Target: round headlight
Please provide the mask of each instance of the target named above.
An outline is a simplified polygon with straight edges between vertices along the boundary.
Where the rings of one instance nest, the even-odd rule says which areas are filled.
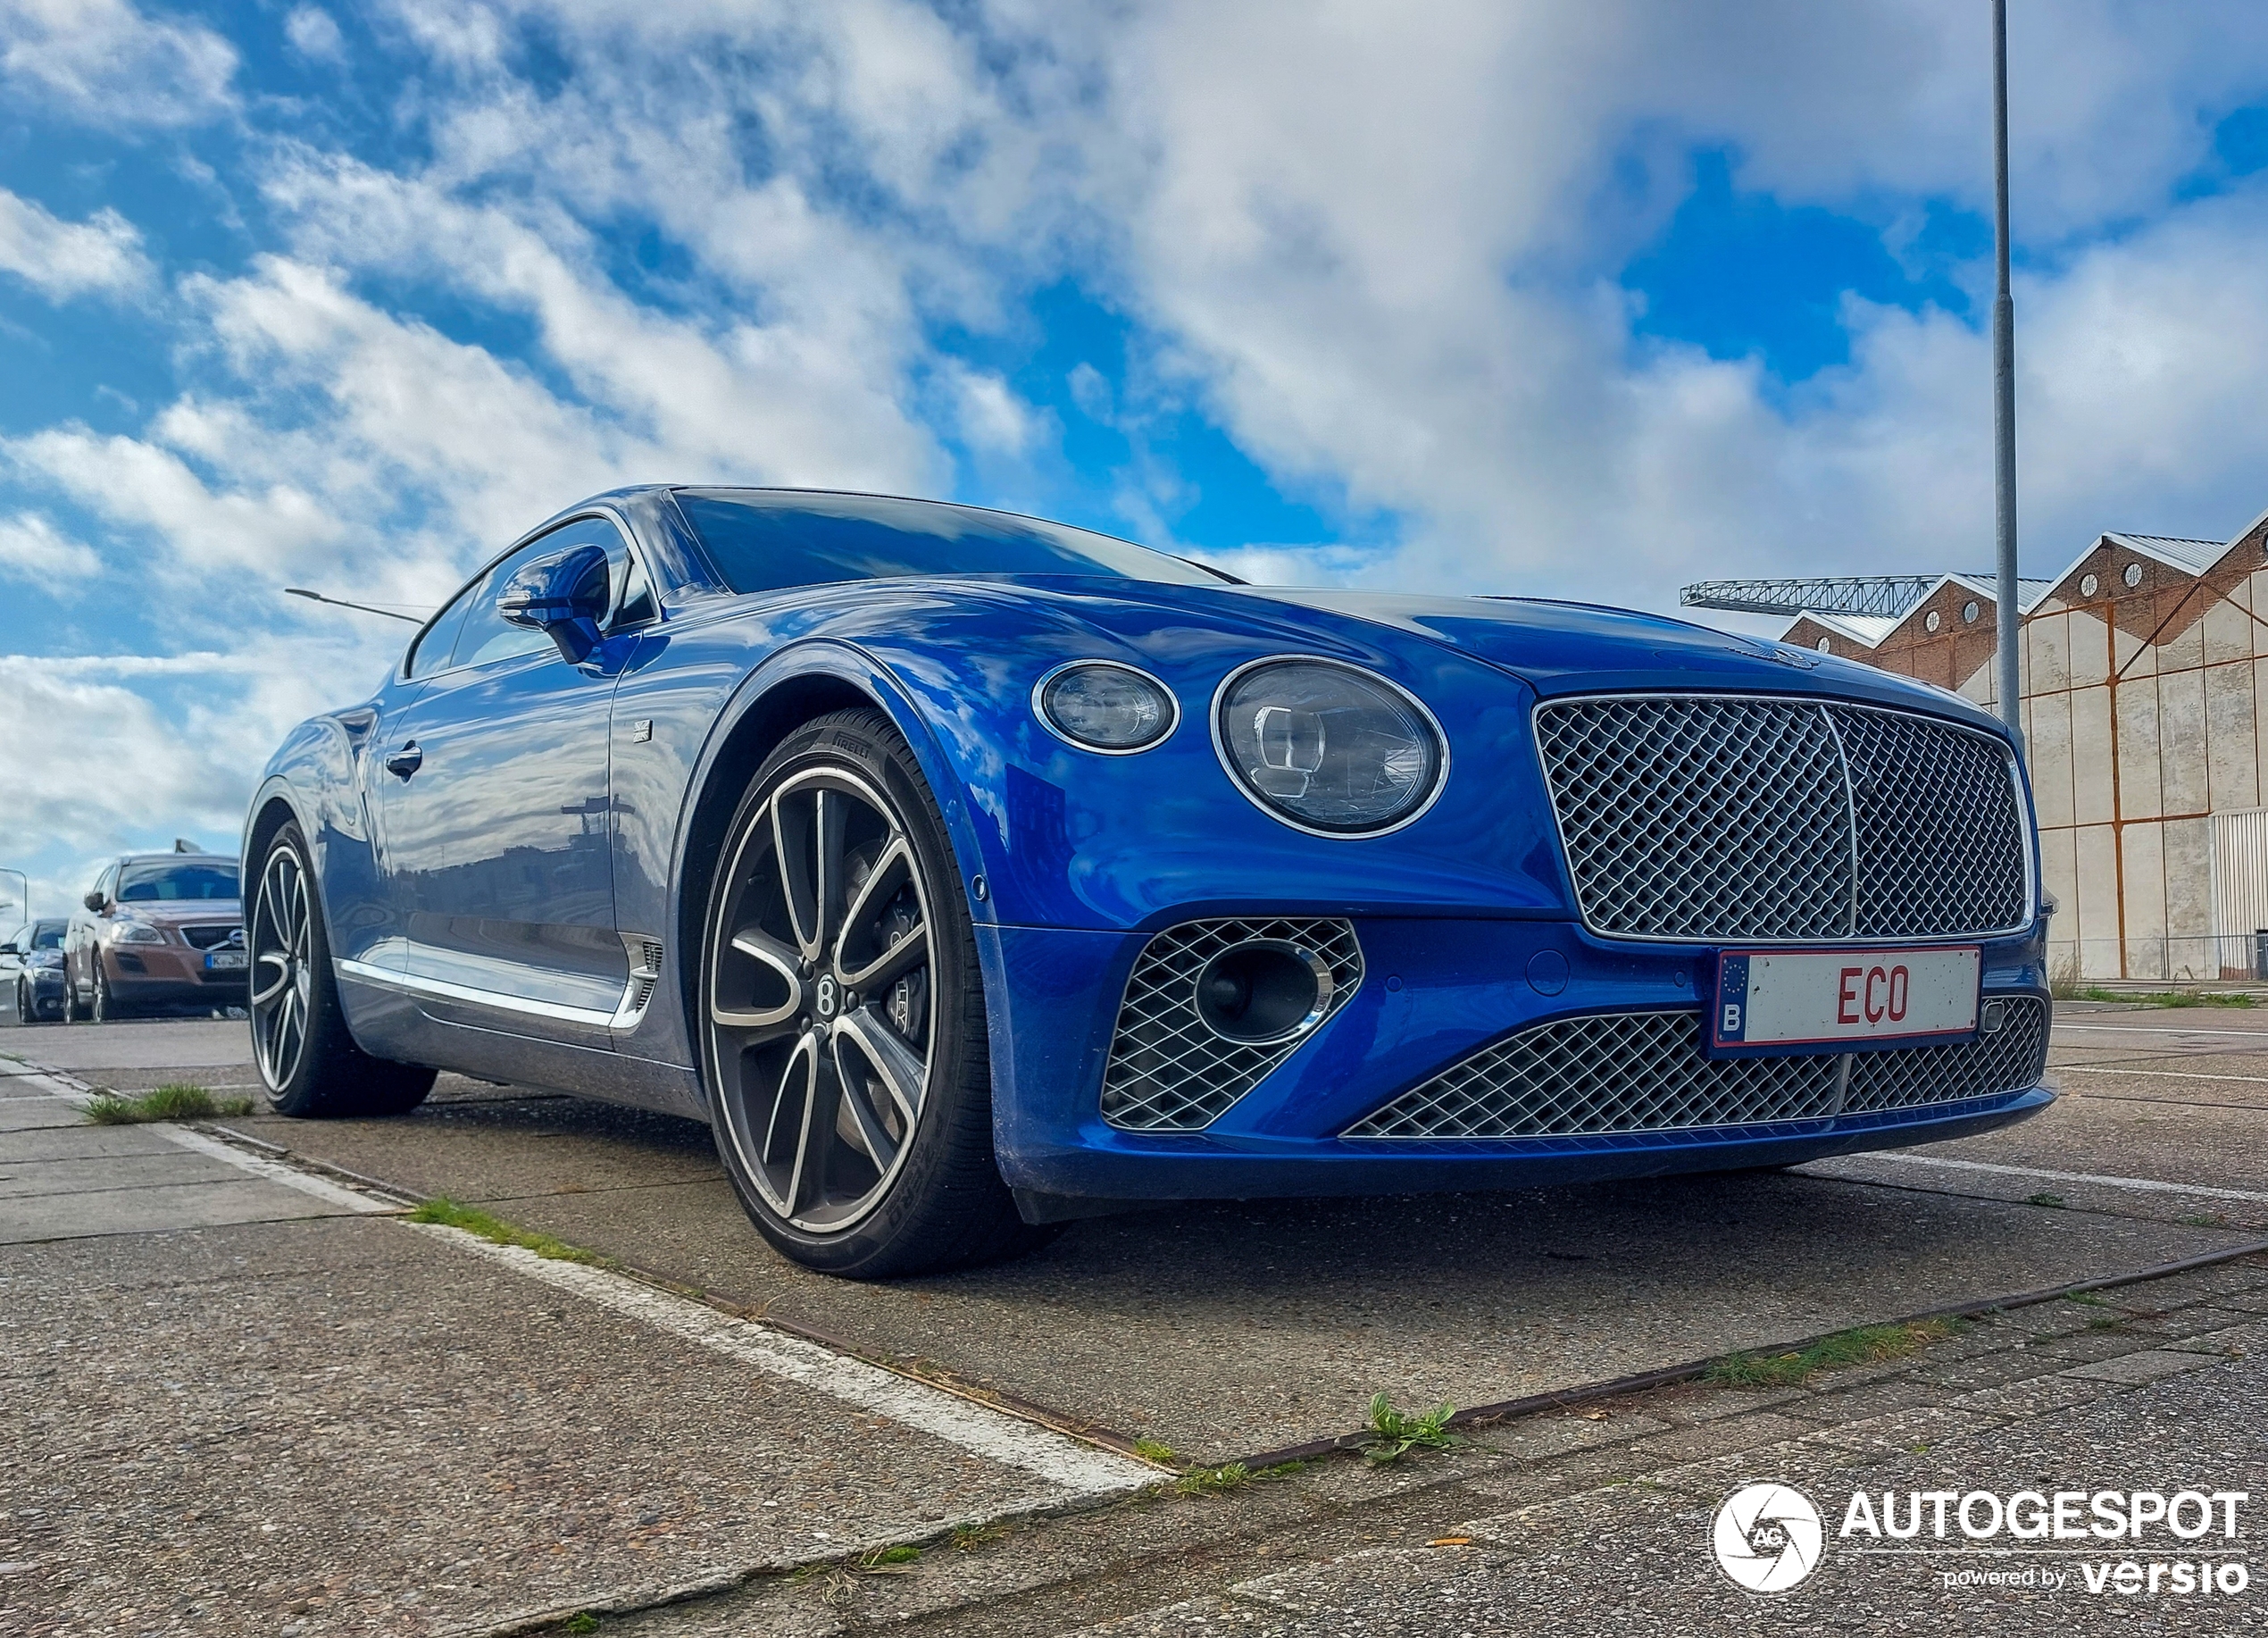
[[[1043,723],[1057,735],[1085,748],[1110,754],[1124,754],[1148,748],[1170,735],[1178,720],[1178,706],[1171,691],[1160,681],[1130,666],[1113,662],[1084,660],[1060,668],[1044,678],[1035,691],[1035,707]]]
[[[1443,784],[1447,755],[1440,732],[1422,704],[1386,680],[1332,661],[1290,659],[1256,662],[1230,674],[1217,695],[1214,729],[1222,759],[1247,794],[1281,820],[1319,833],[1346,837],[1377,834],[1411,822],[1430,804]]]

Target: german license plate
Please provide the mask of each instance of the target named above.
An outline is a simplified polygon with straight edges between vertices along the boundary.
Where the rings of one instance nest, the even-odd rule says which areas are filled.
[[[1909,949],[1727,950],[1720,953],[1708,1042],[1710,1056],[1839,1051],[1973,1038],[1978,1025],[1981,950],[1967,947]]]
[[[207,954],[204,964],[208,970],[240,970],[246,967],[248,959],[247,953],[243,951],[220,951]]]

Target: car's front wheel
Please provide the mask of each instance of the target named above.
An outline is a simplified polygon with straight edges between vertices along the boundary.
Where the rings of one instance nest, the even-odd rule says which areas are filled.
[[[21,1025],[29,1025],[38,1021],[38,1009],[31,995],[29,982],[20,978],[14,987],[14,997],[16,1021]]]
[[[120,1003],[107,979],[106,973],[98,953],[93,963],[93,992],[89,1008],[90,1021],[99,1023],[116,1022],[126,1015],[126,1010]]]
[[[279,1114],[302,1117],[372,1116],[402,1114],[425,1100],[437,1076],[434,1070],[381,1060],[363,1051],[351,1036],[338,994],[316,883],[305,844],[296,825],[288,823],[269,840],[246,928],[251,968],[250,1024],[256,1063],[270,1105]]]
[[[849,1277],[879,1278],[977,1263],[1029,1249],[1048,1236],[1022,1224],[993,1159],[986,1015],[970,919],[944,824],[906,742],[880,712],[855,709],[816,718],[780,746],[753,779],[732,822],[710,895],[699,974],[700,1023],[718,1146],[743,1208],[774,1247],[805,1266]]]

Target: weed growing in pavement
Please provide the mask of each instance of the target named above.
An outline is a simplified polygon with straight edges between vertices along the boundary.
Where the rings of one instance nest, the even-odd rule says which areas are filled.
[[[1005,1538],[1011,1533],[1006,1525],[993,1524],[971,1524],[955,1526],[949,1534],[949,1544],[957,1550],[971,1551]]]
[[[2180,1216],[2177,1221],[2183,1225],[2200,1228],[2225,1228],[2230,1226],[2230,1219],[2222,1213],[2205,1213]]]
[[[1241,1462],[1233,1462],[1218,1467],[1193,1468],[1173,1483],[1172,1489],[1180,1495],[1196,1497],[1217,1495],[1241,1488],[1251,1481],[1254,1475],[1247,1465]]]
[[[561,1624],[561,1630],[566,1634],[583,1634],[596,1632],[600,1625],[598,1617],[591,1611],[580,1611]]]
[[[1748,1390],[1801,1386],[1817,1373],[1905,1358],[1958,1332],[1959,1322],[1948,1319],[1929,1320],[1859,1327],[1831,1334],[1800,1350],[1773,1355],[1761,1351],[1730,1356],[1713,1362],[1704,1374],[1704,1380],[1719,1386]]]
[[[904,1574],[921,1558],[921,1550],[916,1546],[900,1543],[872,1550],[859,1556],[853,1563],[853,1567],[863,1574]]]
[[[2055,1209],[2067,1208],[2068,1202],[2064,1196],[2053,1192],[2042,1191],[2028,1197],[2027,1203],[2036,1207]]]
[[[101,1124],[124,1124],[242,1116],[250,1113],[253,1104],[249,1098],[215,1099],[206,1088],[187,1083],[169,1083],[141,1094],[124,1095],[104,1089],[86,1106],[85,1114],[90,1123]]]
[[[2203,991],[2196,990],[2172,990],[2153,992],[2119,991],[2098,986],[2083,986],[2064,982],[2051,985],[2051,995],[2055,999],[2126,1003],[2176,1008],[2203,1007],[2252,1008],[2256,1001],[2250,993]]]
[[[409,1222],[438,1224],[461,1229],[498,1244],[523,1248],[542,1258],[601,1266],[612,1266],[612,1259],[538,1232],[510,1224],[479,1208],[464,1207],[441,1197],[426,1201],[406,1216]]]
[[[1180,1465],[1178,1456],[1170,1447],[1157,1441],[1141,1437],[1134,1442],[1134,1453],[1142,1459],[1163,1466],[1172,1467]]]
[[[1446,1400],[1430,1411],[1413,1416],[1395,1409],[1385,1393],[1378,1393],[1369,1403],[1369,1426],[1372,1435],[1362,1447],[1367,1458],[1375,1465],[1395,1461],[1413,1448],[1445,1450],[1463,1441],[1448,1429],[1448,1423],[1455,1411]]]

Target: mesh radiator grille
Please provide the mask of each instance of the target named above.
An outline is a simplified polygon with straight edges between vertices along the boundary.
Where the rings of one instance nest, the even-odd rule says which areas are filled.
[[[1288,942],[1315,953],[1331,970],[1332,993],[1318,1028],[1352,996],[1363,975],[1363,957],[1351,923],[1342,920],[1300,918],[1223,918],[1186,923],[1154,935],[1137,960],[1125,992],[1105,1075],[1100,1108],[1110,1124],[1131,1130],[1197,1130],[1210,1124],[1287,1057],[1313,1030],[1280,1044],[1252,1045],[1225,1040],[1205,1025],[1197,1007],[1197,979],[1213,956],[1232,946],[1255,940]]]
[[[1921,1106],[2020,1090],[2037,1082],[2047,1058],[2047,1009],[2036,998],[2009,998],[2003,1029],[1971,1043],[1863,1053],[1709,1059],[1700,1050],[1701,1015],[1692,1011],[1593,1015],[1538,1025],[1468,1057],[1346,1130],[1347,1138],[1445,1139],[1595,1135],[1747,1124]]]
[[[1984,732],[1905,713],[1817,701],[1660,696],[1547,704],[1535,714],[1539,748],[1584,921],[1597,932],[1632,937],[1776,941],[1958,936],[2020,929],[2028,911],[2028,866],[2013,765],[2004,743]]]

